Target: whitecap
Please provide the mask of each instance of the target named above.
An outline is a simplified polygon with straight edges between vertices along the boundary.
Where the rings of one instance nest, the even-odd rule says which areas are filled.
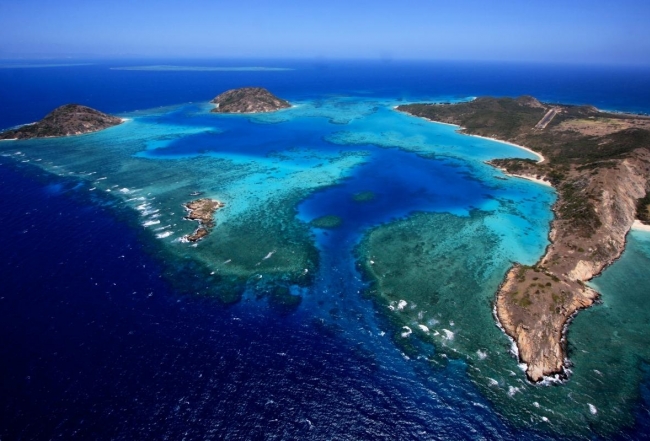
[[[588,404],[589,410],[592,415],[596,415],[598,413],[597,409],[593,404],[589,403]]]
[[[424,332],[428,334],[430,332],[428,327],[424,325],[420,324],[417,326]]]
[[[445,334],[445,338],[448,340],[453,340],[455,335],[454,332],[451,331],[446,329],[443,329],[443,331]]]
[[[487,358],[487,351],[477,350],[477,355],[480,360],[483,360]]]
[[[151,220],[144,222],[142,225],[145,227],[147,227],[161,223],[160,222],[160,220]]]
[[[408,303],[404,300],[401,300],[398,302],[397,309],[401,311],[402,310],[406,307]]]
[[[412,330],[407,326],[403,326],[402,329],[406,329],[406,331],[402,333],[401,334],[402,338],[405,338],[409,336],[412,332]]]
[[[170,236],[175,233],[170,231],[166,231],[162,233],[156,235],[156,237],[160,239],[165,238]]]

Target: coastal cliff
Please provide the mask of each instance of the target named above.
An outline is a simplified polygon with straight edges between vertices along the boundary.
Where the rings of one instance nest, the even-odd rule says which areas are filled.
[[[246,87],[242,88],[229,90],[215,97],[212,101],[217,106],[210,112],[223,113],[259,113],[270,112],[291,107],[289,102],[279,98],[272,94],[267,89],[256,87]]]
[[[542,162],[512,159],[494,160],[489,163],[511,174],[550,182],[557,190],[558,198],[553,207],[555,218],[551,224],[550,245],[535,266],[515,264],[507,273],[496,295],[495,313],[504,330],[516,343],[520,361],[526,364],[526,374],[530,381],[538,382],[549,376],[566,377],[566,332],[568,323],[577,312],[592,305],[600,295],[584,284],[620,256],[625,246],[625,238],[650,187],[650,119],[641,116],[603,113],[590,106],[568,106],[544,104],[531,97],[514,98],[481,98],[471,102],[452,105],[415,105],[399,106],[398,110],[433,120],[460,125],[464,133],[484,136],[528,146],[548,159]]]
[[[68,104],[57,108],[47,115],[40,121],[36,123],[23,126],[17,129],[7,131],[0,133],[0,139],[29,139],[34,138],[59,137],[77,135],[99,131],[123,123],[122,119],[106,114],[85,106],[74,104]]]

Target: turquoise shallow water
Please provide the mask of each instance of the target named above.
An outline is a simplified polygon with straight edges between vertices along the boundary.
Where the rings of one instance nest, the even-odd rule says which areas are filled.
[[[648,360],[643,349],[648,307],[629,315],[628,300],[608,301],[607,292],[622,292],[616,282],[606,282],[627,262],[647,261],[643,237],[632,234],[629,252],[595,283],[604,294],[604,304],[579,315],[570,330],[571,358],[576,363],[570,380],[565,386],[533,386],[527,383],[510,350],[510,342],[494,324],[491,299],[511,261],[533,264],[546,248],[554,191],[531,182],[504,176],[483,161],[499,157],[533,158],[530,153],[505,144],[458,134],[455,127],[428,122],[393,111],[396,101],[374,97],[326,96],[296,102],[296,107],[268,115],[212,115],[208,103],[188,104],[122,115],[130,121],[99,133],[72,138],[1,143],[1,153],[24,166],[33,165],[75,182],[79,191],[99,193],[139,216],[139,225],[167,264],[167,272],[184,290],[232,300],[278,299],[285,304],[289,292],[292,314],[318,323],[382,364],[417,370],[435,384],[459,377],[458,390],[440,388],[441,395],[465,394],[476,407],[492,408],[511,426],[544,432],[586,434],[591,430],[608,435],[631,423],[642,374],[639,360]],[[196,226],[185,220],[182,204],[194,198],[195,191],[227,203],[216,215],[217,226],[209,237],[196,245],[179,240]],[[333,229],[313,228],[308,222],[324,216],[338,216],[341,225]],[[633,303],[639,303],[647,289],[647,272],[639,272]],[[369,287],[362,277],[370,267],[385,280],[382,286]],[[593,323],[610,332],[592,333]],[[354,197],[363,193],[373,195],[365,201]],[[622,334],[621,319],[631,323]],[[183,270],[184,280],[175,276]]]

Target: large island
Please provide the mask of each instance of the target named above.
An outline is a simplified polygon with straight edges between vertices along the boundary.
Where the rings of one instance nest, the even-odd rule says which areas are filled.
[[[566,377],[566,329],[570,320],[579,310],[591,306],[599,294],[584,284],[620,256],[625,246],[626,235],[636,219],[649,220],[650,213],[650,117],[602,112],[592,106],[574,106],[542,103],[532,97],[524,96],[516,99],[486,97],[458,104],[415,104],[398,106],[397,110],[432,120],[461,126],[463,133],[493,138],[525,146],[544,156],[542,161],[511,159],[494,160],[489,163],[511,174],[549,182],[557,189],[558,198],[553,208],[555,218],[551,225],[550,244],[542,258],[533,267],[515,263],[507,273],[496,295],[495,313],[504,330],[516,343],[520,361],[526,364],[526,374],[530,381],[538,382],[549,376]]]
[[[10,130],[0,133],[0,139],[29,139],[34,138],[59,137],[77,135],[99,131],[122,123],[123,119],[109,115],[88,107],[76,104],[66,104],[55,109],[47,115],[39,122],[22,126],[16,129]]]

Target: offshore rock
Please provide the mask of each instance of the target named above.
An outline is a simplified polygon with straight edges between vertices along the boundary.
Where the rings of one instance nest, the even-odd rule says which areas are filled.
[[[192,234],[185,236],[185,239],[190,242],[196,242],[202,239],[208,235],[210,231],[215,225],[214,218],[214,214],[218,209],[223,208],[225,204],[216,200],[207,198],[199,199],[187,203],[184,206],[189,213],[184,219],[198,221],[200,226]]]
[[[287,101],[277,97],[264,88],[254,87],[246,87],[242,88],[229,90],[215,97],[211,102],[217,105],[211,112],[224,113],[259,113],[270,112],[291,107],[291,104]]]
[[[85,106],[74,104],[68,104],[57,108],[47,115],[40,121],[36,123],[23,126],[17,129],[7,131],[0,133],[0,139],[24,139],[69,136],[95,132],[120,124],[124,121],[121,118],[115,117]]]

